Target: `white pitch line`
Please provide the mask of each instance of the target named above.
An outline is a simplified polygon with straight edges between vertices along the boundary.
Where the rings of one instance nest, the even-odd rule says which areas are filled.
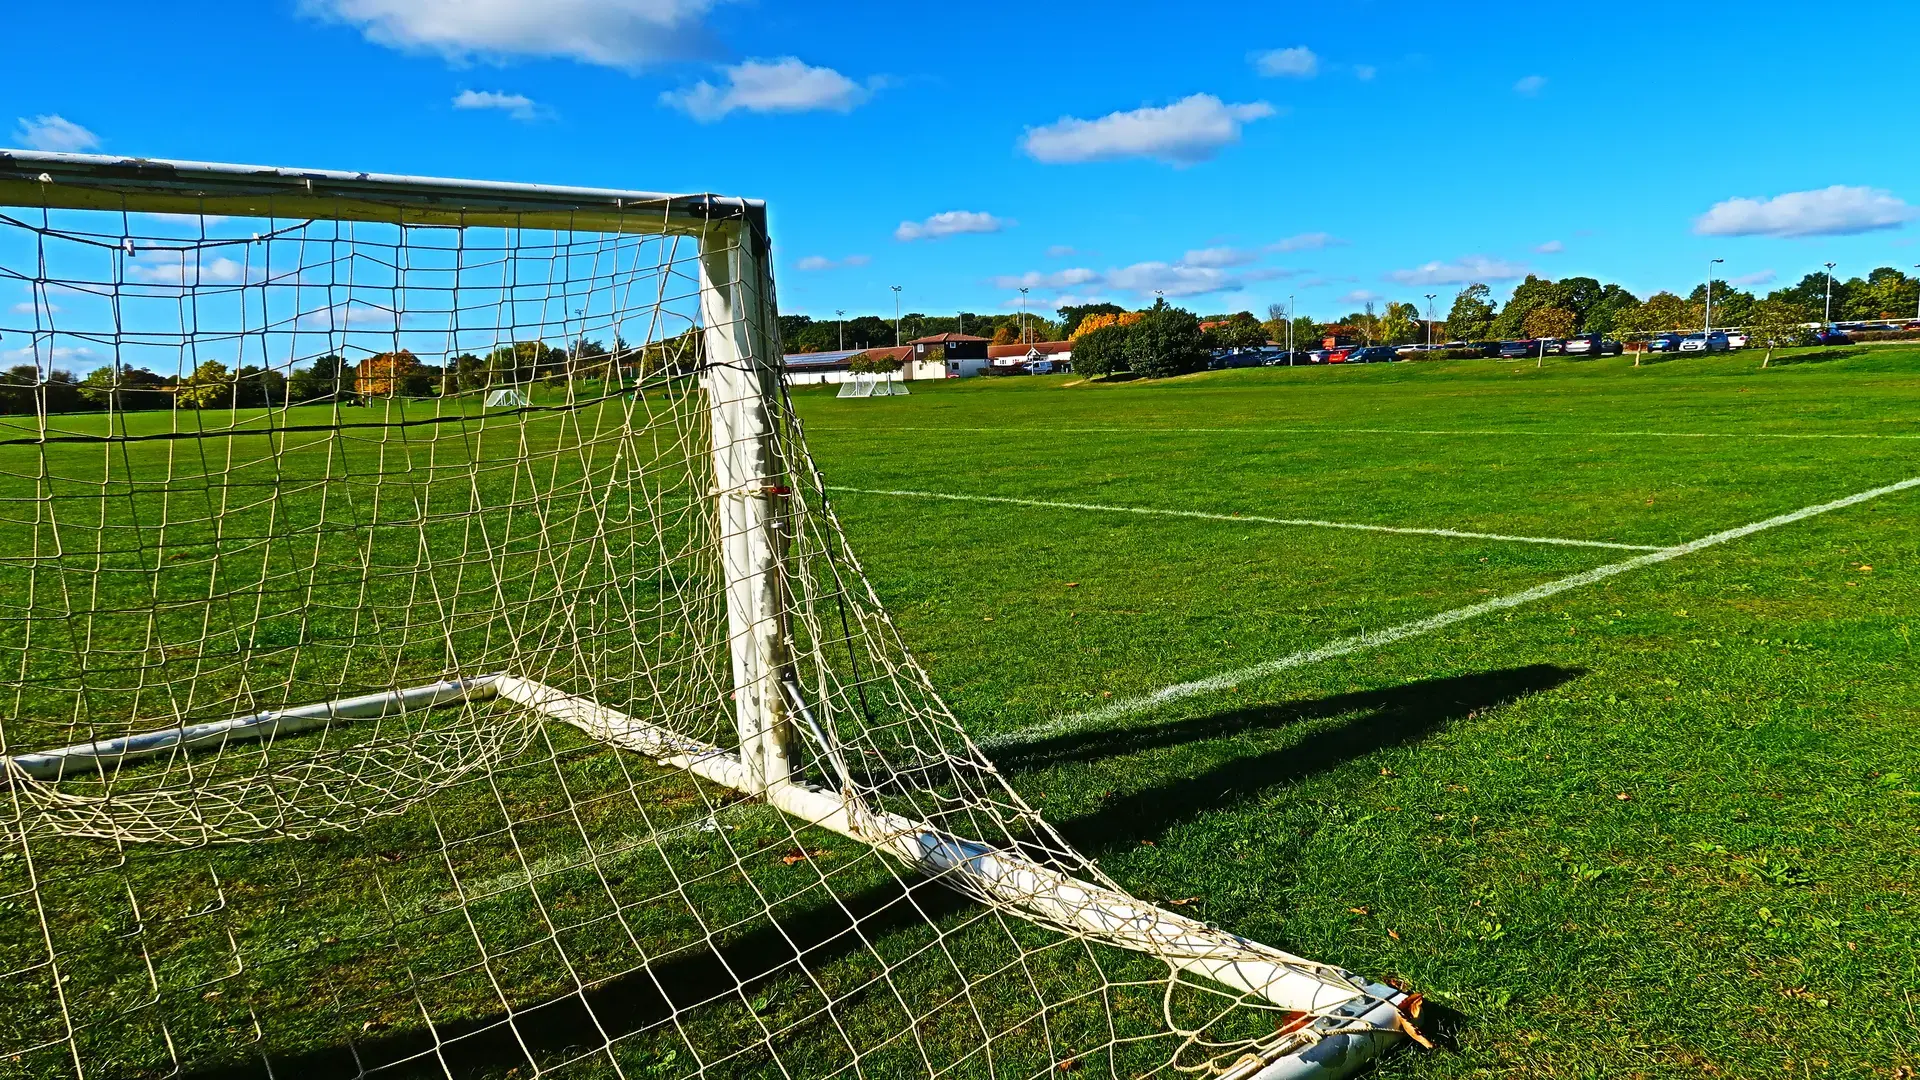
[[[1605,432],[1521,429],[1409,429],[1345,427],[1053,427],[993,426],[899,426],[889,426],[888,430],[1048,435],[1065,434],[1252,434],[1256,435],[1367,434],[1423,436],[1520,436],[1600,439],[1612,437],[1639,437],[1693,439],[1851,440],[1920,440],[1920,434],[1885,433],[1678,432],[1639,430]]]
[[[1138,697],[1113,702],[1099,708],[977,741],[982,748],[991,749],[1074,732],[1195,695],[1226,690],[1242,682],[1427,634],[1485,614],[1513,608],[1724,543],[1920,486],[1920,476],[1825,503],[1819,504],[1551,581],[1517,592],[1375,632],[1366,632],[1248,667],[1166,687]]]
[[[884,490],[832,485],[828,490],[866,494],[970,502],[996,503],[1041,508],[1188,518],[1206,520],[1411,535],[1419,535],[1562,546],[1644,551],[1664,550],[1656,545],[1641,545],[1561,538],[1511,535],[1432,528],[1402,527],[1337,522],[1312,519],[1292,519],[1253,515],[1238,515],[1182,510],[1079,503],[998,496],[956,494],[914,490]]]

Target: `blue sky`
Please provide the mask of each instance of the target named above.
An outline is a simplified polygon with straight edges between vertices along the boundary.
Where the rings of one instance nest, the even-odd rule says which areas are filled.
[[[1625,3],[1578,13],[1536,3],[1440,4],[1359,0],[1180,7],[1079,3],[966,6],[703,0],[261,0],[175,7],[125,2],[18,6],[7,14],[9,78],[0,84],[0,143],[136,155],[758,196],[770,201],[783,310],[830,317],[834,308],[891,313],[894,283],[911,311],[1011,310],[1024,282],[1037,309],[1071,298],[1145,304],[1157,289],[1199,311],[1256,309],[1296,294],[1300,312],[1330,319],[1370,298],[1447,304],[1463,280],[1487,280],[1502,295],[1521,274],[1590,274],[1646,293],[1691,288],[1717,256],[1727,277],[1764,290],[1836,261],[1841,276],[1918,263],[1919,151],[1910,136],[1920,4],[1862,3],[1824,8],[1766,0],[1731,7]]]

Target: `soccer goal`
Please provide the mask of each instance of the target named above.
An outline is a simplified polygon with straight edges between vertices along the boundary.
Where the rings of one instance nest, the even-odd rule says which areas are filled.
[[[1053,1076],[1337,1077],[1412,1034],[1418,997],[1136,899],[1043,819],[968,738],[888,619],[834,517],[784,392],[764,206],[750,200],[0,151],[0,326],[13,376],[0,425],[0,785],[0,1076]],[[485,411],[535,382],[550,388],[540,409]]]
[[[837,398],[861,398],[877,396],[904,396],[911,393],[904,383],[895,379],[894,373],[857,373],[841,384]]]
[[[485,406],[491,408],[502,408],[523,407],[531,404],[526,394],[517,388],[507,387],[490,391],[485,400]]]

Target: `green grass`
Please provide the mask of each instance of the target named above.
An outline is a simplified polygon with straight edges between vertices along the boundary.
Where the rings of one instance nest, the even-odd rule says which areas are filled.
[[[1920,682],[1912,640],[1920,598],[1920,492],[1904,492],[1419,637],[1110,720],[1058,727],[1087,710],[1630,558],[1633,552],[831,492],[854,548],[933,682],[1020,792],[1126,888],[1261,941],[1423,990],[1458,1015],[1449,1050],[1395,1055],[1382,1076],[1880,1076],[1920,1065],[1920,900]],[[263,1049],[282,1075],[331,1075],[419,1053],[394,1075],[442,1075],[421,1015],[431,1015],[455,1076],[527,1076],[527,1056],[567,1076],[766,1075],[770,1046],[794,1076],[844,1066],[857,1045],[874,1077],[959,1061],[955,1075],[1029,1076],[1108,1038],[1106,1024],[1155,1026],[1161,1001],[1150,985],[1030,1017],[1031,999],[1153,974],[1155,967],[1000,920],[935,885],[904,889],[877,855],[547,726],[486,706],[396,736],[401,746],[462,724],[501,738],[509,758],[348,832],[354,814],[303,807],[305,839],[206,850],[39,839],[0,854],[1,1077],[72,1074],[56,993],[66,995],[90,1075],[250,1076]],[[712,654],[671,634],[712,593],[692,558],[665,575],[643,529],[591,497],[612,468],[672,469],[689,447],[667,438],[633,462],[615,455],[620,403],[516,423],[490,420],[318,434],[145,441],[114,450],[0,445],[0,653],[24,687],[3,715],[10,751],[85,737],[61,680],[89,671],[89,719],[168,715],[133,687],[192,682],[194,719],[228,715],[260,693],[384,686],[576,642],[599,658],[601,686],[646,686],[648,656]],[[1446,363],[1214,373],[1157,383],[1088,384],[1069,377],[914,384],[912,397],[842,401],[813,388],[793,396],[829,485],[1669,545],[1920,474],[1920,349],[1791,353],[1763,372],[1754,354],[1660,362]],[[133,417],[137,434],[268,422],[221,414]],[[211,618],[193,599],[212,590],[259,599]],[[1165,1059],[1158,1043],[1112,1055],[1114,1072]],[[965,1060],[984,1022],[999,1032],[996,1061]],[[48,905],[64,982],[47,966],[39,902]],[[667,510],[700,500],[668,483],[646,489]],[[701,541],[691,519],[666,531],[668,546]],[[628,655],[608,642],[639,625],[648,638]],[[293,760],[324,745],[317,734],[276,749]],[[55,546],[90,534],[106,538],[92,555]],[[102,418],[79,416],[55,426],[98,434]],[[275,421],[331,423],[323,407]],[[810,975],[778,964],[806,950]]]
[[[883,598],[970,732],[991,739],[1012,782],[1123,884],[1250,936],[1427,991],[1462,1015],[1455,1049],[1396,1057],[1386,1076],[1892,1075],[1920,1064],[1920,953],[1912,929],[1920,915],[1920,653],[1920,494],[1904,492],[1422,637],[1048,738],[1022,739],[1019,731],[1179,680],[1202,677],[1526,587],[1630,553],[839,493],[839,511]],[[915,385],[912,397],[841,402],[817,391],[796,395],[824,473],[843,485],[1670,545],[1920,474],[1920,351],[1788,354],[1762,372],[1753,353],[1631,367],[1630,361],[1430,364],[1213,373],[1155,384],[1088,385],[1071,377]]]

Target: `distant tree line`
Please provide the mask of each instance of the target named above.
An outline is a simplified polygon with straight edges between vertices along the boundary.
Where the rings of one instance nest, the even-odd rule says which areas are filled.
[[[899,343],[946,333],[960,333],[986,338],[996,345],[1019,344],[1025,342],[1061,341],[1078,320],[1055,319],[1038,310],[1021,313],[984,314],[965,312],[949,315],[931,315],[917,312],[901,315]],[[892,318],[872,315],[819,319],[804,315],[781,315],[781,346],[787,354],[813,353],[895,346],[895,325]],[[1062,315],[1073,309],[1061,309]]]

